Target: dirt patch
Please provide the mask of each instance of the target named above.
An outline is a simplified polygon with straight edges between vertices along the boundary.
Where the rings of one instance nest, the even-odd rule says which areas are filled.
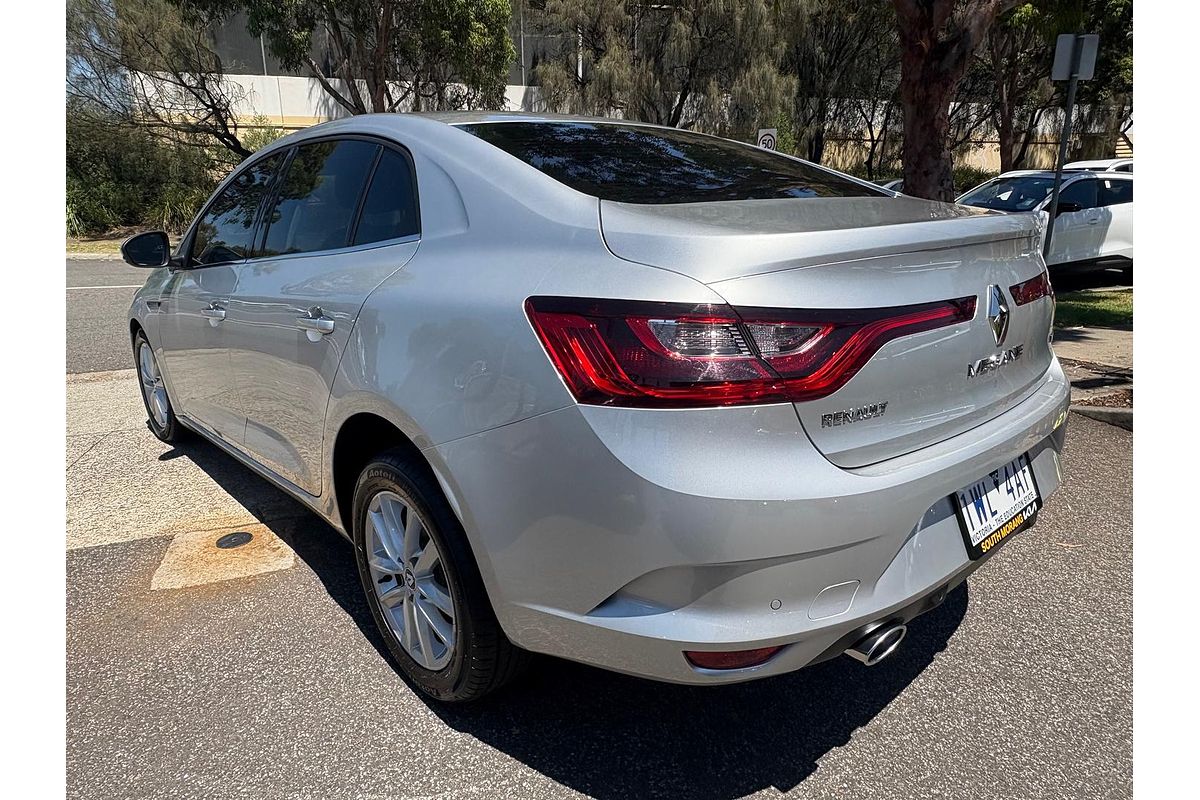
[[[1133,390],[1130,388],[1121,390],[1111,393],[1089,397],[1079,403],[1081,405],[1096,407],[1117,408],[1133,408]]]
[[[295,562],[294,551],[263,524],[250,524],[236,527],[181,533],[174,537],[151,581],[151,588],[156,590],[186,588],[292,568]],[[250,533],[250,541],[240,546],[227,549],[218,546],[218,541],[228,533]]]

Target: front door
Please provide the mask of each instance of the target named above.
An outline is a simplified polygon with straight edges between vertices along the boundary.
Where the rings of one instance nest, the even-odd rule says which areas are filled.
[[[238,284],[228,308],[232,366],[238,405],[246,419],[244,449],[259,461],[312,496],[320,495],[325,411],[338,366],[362,306],[372,290],[408,261],[418,247],[411,163],[405,154],[365,139],[326,140],[299,145],[279,184],[278,195],[265,219],[266,230],[258,253],[239,268]]]
[[[1076,180],[1063,188],[1060,194],[1060,203],[1075,203],[1081,210],[1060,213],[1055,221],[1050,253],[1047,261],[1050,265],[1092,260],[1099,257],[1105,234],[1104,215],[1098,203],[1098,180],[1091,178]]]
[[[201,217],[185,247],[184,268],[174,271],[163,294],[161,331],[164,372],[176,410],[233,443],[241,443],[245,420],[233,401],[226,319],[229,301],[235,292],[240,264],[252,248],[257,214],[282,157],[276,154],[254,162],[237,175],[215,197]]]

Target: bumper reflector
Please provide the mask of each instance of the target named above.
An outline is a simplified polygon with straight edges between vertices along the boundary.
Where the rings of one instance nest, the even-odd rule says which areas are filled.
[[[684,651],[684,655],[692,666],[705,669],[723,670],[740,669],[757,666],[766,662],[784,647],[774,646],[764,648],[735,651]]]

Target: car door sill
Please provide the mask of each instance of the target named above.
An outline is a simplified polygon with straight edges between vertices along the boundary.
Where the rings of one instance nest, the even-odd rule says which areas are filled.
[[[185,427],[199,435],[225,452],[269,482],[290,495],[314,512],[323,520],[328,522],[320,507],[320,497],[312,495],[269,468],[255,460],[248,454],[198,422],[178,413],[177,418]]]

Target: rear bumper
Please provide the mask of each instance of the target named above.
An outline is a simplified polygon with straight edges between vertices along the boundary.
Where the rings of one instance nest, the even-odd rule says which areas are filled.
[[[905,619],[924,611],[986,560],[969,561],[949,497],[957,489],[1027,451],[1044,501],[1058,488],[1069,386],[1056,360],[1035,393],[994,420],[923,450],[866,467],[842,470],[821,456],[807,439],[790,404],[749,408],[659,411],[573,406],[436,447],[429,454],[468,532],[499,620],[510,638],[522,647],[631,674],[681,683],[725,683],[787,672],[836,654],[866,625],[885,619]],[[690,666],[681,651],[750,649],[786,645],[770,662],[745,670],[709,671]]]

